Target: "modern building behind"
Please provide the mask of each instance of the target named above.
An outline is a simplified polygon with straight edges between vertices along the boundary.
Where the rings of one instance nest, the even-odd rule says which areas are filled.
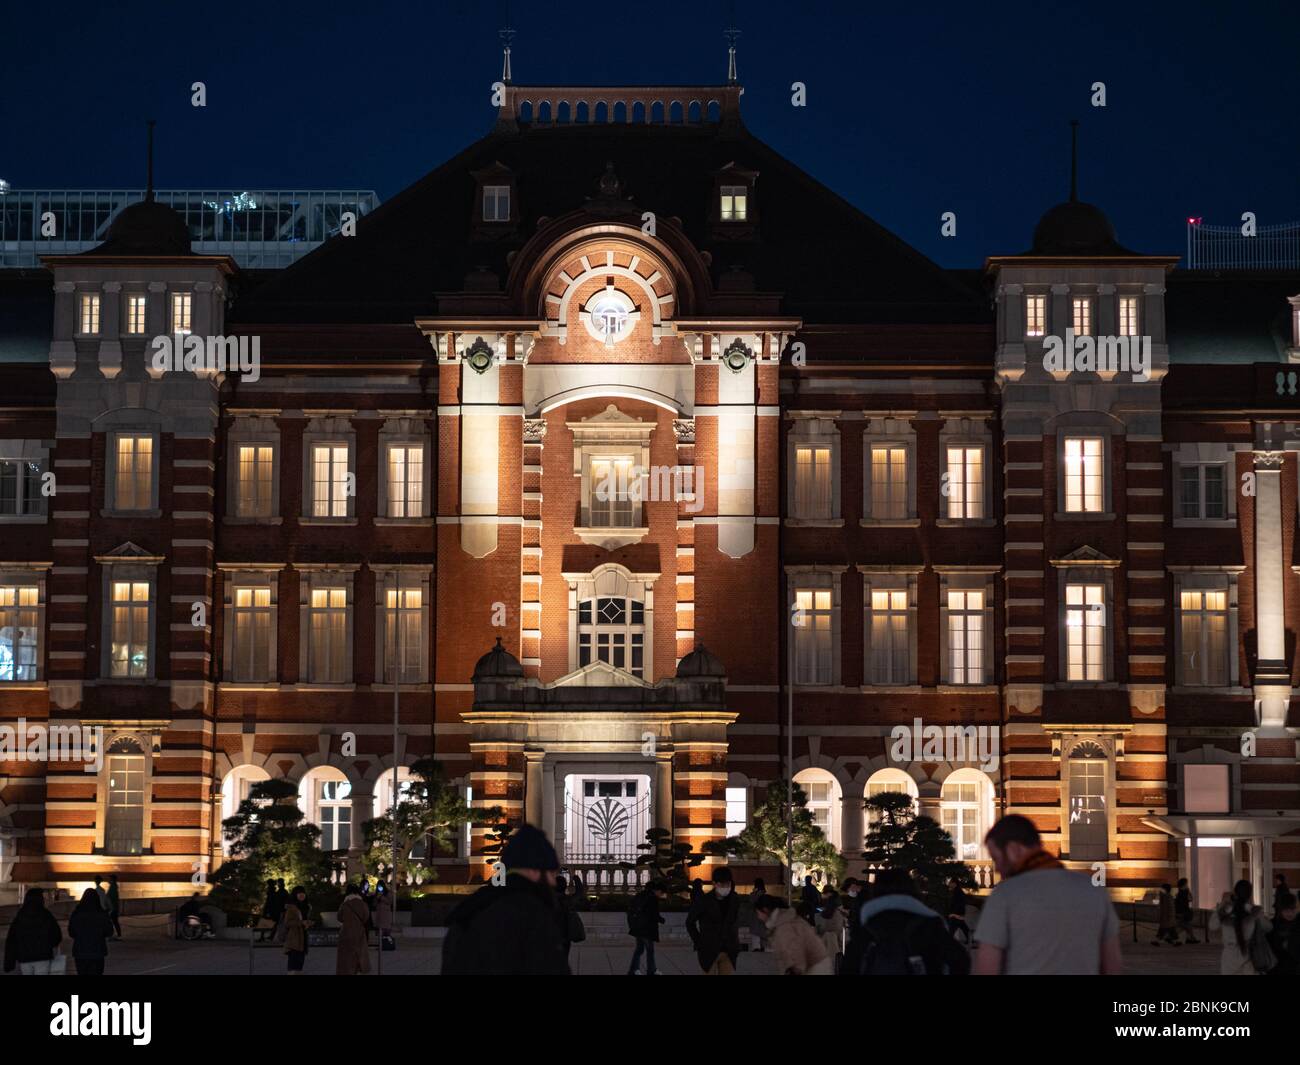
[[[240,263],[158,199],[125,209],[93,249],[43,257],[54,283],[45,365],[0,368],[0,721],[103,726],[108,762],[98,774],[71,764],[0,763],[0,877],[77,886],[112,868],[134,892],[166,892],[224,860],[220,825],[256,780],[286,776],[329,848],[359,859],[362,823],[391,804],[391,770],[434,755],[473,802],[542,825],[588,882],[623,883],[618,866],[656,825],[695,847],[738,831],[785,766],[787,743],[814,817],[858,870],[867,796],[900,790],[948,829],[987,885],[983,834],[1001,812],[1024,812],[1072,868],[1100,869],[1119,898],[1187,874],[1204,901],[1238,877],[1300,872],[1300,780],[1291,694],[1297,674],[1300,274],[1221,276],[1173,270],[1177,258],[1125,249],[1102,211],[1073,197],[1042,215],[1024,252],[993,249],[983,271],[943,271],[758,140],[741,121],[739,85],[671,88],[508,88],[496,127],[477,144],[262,285],[241,287]],[[151,361],[154,336],[256,337],[261,375],[161,370]],[[1150,366],[1051,371],[1043,353],[1064,331],[1149,344]],[[984,728],[999,756],[898,755],[891,734],[914,724]],[[486,824],[438,859],[443,882],[468,883],[482,875]],[[396,752],[390,723],[396,683],[402,719]]]

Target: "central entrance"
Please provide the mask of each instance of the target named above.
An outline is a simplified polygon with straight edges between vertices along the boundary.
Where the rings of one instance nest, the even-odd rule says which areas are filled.
[[[650,775],[580,773],[565,775],[564,780],[564,859],[567,864],[633,862],[641,852],[637,849],[654,823]]]

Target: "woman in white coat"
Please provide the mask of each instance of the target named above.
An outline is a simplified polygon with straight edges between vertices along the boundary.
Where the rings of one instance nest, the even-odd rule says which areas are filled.
[[[1262,938],[1271,931],[1271,922],[1263,915],[1261,907],[1252,904],[1253,890],[1250,881],[1242,880],[1237,882],[1231,893],[1225,892],[1220,903],[1209,917],[1210,931],[1220,930],[1222,935],[1221,975],[1262,975],[1252,961],[1251,942],[1257,935]]]

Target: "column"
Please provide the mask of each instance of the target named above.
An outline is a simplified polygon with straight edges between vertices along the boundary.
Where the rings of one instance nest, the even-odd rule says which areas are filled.
[[[1255,503],[1255,574],[1256,626],[1258,653],[1254,690],[1257,706],[1257,722],[1263,729],[1276,730],[1283,734],[1291,691],[1285,644],[1286,632],[1283,589],[1284,575],[1281,486],[1283,452],[1255,451],[1256,494]]]
[[[544,815],[544,765],[545,753],[541,751],[526,751],[524,799],[525,805],[525,820],[532,826],[545,828]]]
[[[673,773],[671,752],[661,752],[656,755],[655,810],[655,827],[671,832],[673,828]]]

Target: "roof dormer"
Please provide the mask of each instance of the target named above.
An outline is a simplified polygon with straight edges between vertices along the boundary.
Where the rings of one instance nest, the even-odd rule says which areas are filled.
[[[730,163],[714,174],[713,200],[709,215],[712,234],[715,238],[730,240],[751,240],[757,231],[758,207],[755,191],[758,172],[737,167],[734,163]]]
[[[491,166],[471,172],[476,184],[472,222],[472,231],[476,237],[489,239],[515,233],[518,227],[519,215],[516,179],[513,171],[499,162],[494,162]]]

